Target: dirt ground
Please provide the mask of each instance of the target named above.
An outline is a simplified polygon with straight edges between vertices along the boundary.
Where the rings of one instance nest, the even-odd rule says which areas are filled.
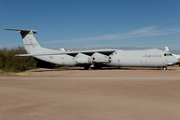
[[[27,71],[23,73],[13,74],[0,74],[0,120],[180,120],[180,67],[176,66],[174,67],[170,67],[165,71],[161,69],[149,68],[108,68],[100,70],[83,70],[83,68],[77,68],[75,67],[71,68],[49,69],[36,69]]]

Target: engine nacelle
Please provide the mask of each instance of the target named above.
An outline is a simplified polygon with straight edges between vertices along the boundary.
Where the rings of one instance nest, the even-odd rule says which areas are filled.
[[[91,56],[95,59],[95,63],[110,63],[111,61],[111,57],[104,55],[100,53],[95,53]]]
[[[80,53],[76,55],[74,59],[75,63],[78,64],[94,64],[95,63],[95,59],[87,55]]]

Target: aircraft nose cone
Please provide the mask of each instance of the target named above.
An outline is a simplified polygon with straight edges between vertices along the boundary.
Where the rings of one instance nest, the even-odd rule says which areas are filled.
[[[175,64],[178,63],[178,58],[174,57],[173,63]]]

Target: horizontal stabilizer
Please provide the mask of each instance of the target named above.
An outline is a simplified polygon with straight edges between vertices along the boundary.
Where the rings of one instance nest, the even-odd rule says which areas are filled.
[[[9,29],[5,28],[4,30],[16,31],[23,32],[30,32],[31,31],[36,34],[37,33],[36,30],[28,30],[16,29]]]

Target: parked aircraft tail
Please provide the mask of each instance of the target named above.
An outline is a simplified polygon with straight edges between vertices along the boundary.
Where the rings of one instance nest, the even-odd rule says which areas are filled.
[[[170,53],[169,49],[166,45],[165,50],[165,51]]]
[[[42,48],[39,44],[35,38],[33,34],[36,33],[34,34],[38,33],[34,30],[28,30],[14,29],[6,29],[4,30],[19,31],[20,35],[21,34],[25,48],[26,49],[28,53],[32,53],[36,52],[41,51]]]

